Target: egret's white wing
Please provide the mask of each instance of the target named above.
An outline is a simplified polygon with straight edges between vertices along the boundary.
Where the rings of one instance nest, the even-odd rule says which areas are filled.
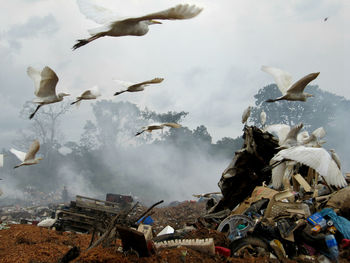
[[[59,80],[56,74],[50,67],[46,66],[41,72],[41,78],[40,85],[38,90],[36,90],[35,95],[39,97],[43,97],[56,96],[56,91],[55,91],[58,80]]]
[[[144,16],[133,18],[125,19],[128,21],[141,21],[145,20],[162,19],[172,20],[177,19],[189,19],[194,17],[198,15],[202,10],[202,8],[200,8],[194,5],[184,4],[180,4],[176,6],[159,12],[149,14]]]
[[[287,92],[290,93],[302,93],[307,85],[308,84],[313,80],[320,74],[318,73],[310,73],[302,78],[296,82],[289,88],[288,88]]]
[[[90,94],[97,97],[102,95],[101,94],[100,90],[98,86],[93,86],[95,87],[91,88],[90,92],[92,93]]]
[[[308,166],[315,170],[322,176],[323,176],[327,183],[339,187],[343,187],[347,186],[345,179],[337,165],[334,161],[331,156],[326,150],[322,148],[318,148],[301,146],[290,147],[290,148],[279,151],[271,160],[274,161],[281,161],[285,159],[289,160],[293,160]]]
[[[277,134],[279,140],[279,144],[281,144],[286,138],[290,130],[290,126],[289,126],[285,124],[275,124],[267,126],[265,130],[270,133],[274,133]]]
[[[178,128],[183,127],[179,124],[175,123],[163,123],[162,126],[166,126],[174,128]]]
[[[272,75],[278,87],[282,93],[284,95],[285,95],[287,91],[292,84],[292,77],[289,73],[277,68],[267,66],[263,66],[262,65],[261,70]]]
[[[112,80],[118,83],[118,84],[126,88],[127,88],[136,84],[138,83],[134,83],[126,81],[115,79]]]
[[[25,157],[24,161],[29,160],[35,159],[35,156],[37,152],[38,152],[40,148],[40,144],[38,140],[35,140],[31,145]]]
[[[300,143],[304,143],[304,141],[308,139],[310,137],[308,132],[306,131],[302,131],[304,132],[300,132],[297,136],[297,141]]]
[[[4,155],[2,154],[0,154],[0,167],[3,167],[4,161]]]
[[[274,189],[279,189],[282,185],[283,181],[283,177],[286,169],[286,164],[287,163],[283,162],[272,169],[271,174],[272,172],[272,178],[271,176],[272,181],[272,185]]]
[[[79,9],[82,14],[86,16],[86,18],[90,19],[100,24],[105,24],[111,22],[112,22],[118,19],[118,17],[116,13],[104,7],[97,5],[95,1],[91,0],[77,0],[77,2]]]
[[[83,92],[80,96],[80,97],[84,97],[83,98],[87,96],[91,96],[92,95],[91,90],[87,90]]]
[[[134,86],[140,86],[148,84],[154,84],[161,83],[164,79],[165,78],[160,78],[159,77],[149,80],[138,83],[133,85]]]
[[[326,132],[324,128],[322,127],[320,127],[316,129],[311,133],[313,134],[319,139],[323,138],[326,134]]]
[[[34,92],[35,94],[39,91],[41,79],[41,72],[38,70],[30,66],[27,69],[27,73],[30,78],[34,81],[35,92]]]
[[[12,153],[21,161],[24,162],[26,155],[26,153],[24,152],[19,151],[13,148],[11,148],[10,151]]]
[[[303,123],[300,123],[300,124],[293,126],[289,131],[285,139],[285,143],[288,140],[297,141],[297,136],[299,132],[303,127]]]

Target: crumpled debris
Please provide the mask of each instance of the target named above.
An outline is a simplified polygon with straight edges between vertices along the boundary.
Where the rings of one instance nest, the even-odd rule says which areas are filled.
[[[1,223],[0,226],[0,230],[9,229],[10,227],[10,225],[9,227],[7,223]]]

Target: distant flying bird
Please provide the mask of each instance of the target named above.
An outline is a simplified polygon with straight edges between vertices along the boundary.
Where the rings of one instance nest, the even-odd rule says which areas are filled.
[[[80,95],[80,96],[76,98],[76,101],[72,102],[71,105],[76,104],[78,106],[82,99],[83,100],[90,100],[95,99],[101,95],[99,88],[96,86],[95,85],[92,89],[88,90],[87,90]]]
[[[290,160],[295,161],[310,167],[318,172],[324,179],[329,185],[333,185],[337,187],[346,187],[347,185],[346,181],[337,165],[328,152],[324,148],[306,147],[301,145],[301,146],[290,147],[290,148],[279,151],[271,160],[271,162],[278,162],[286,160]]]
[[[113,80],[127,88],[125,89],[117,92],[113,95],[115,96],[125,92],[136,92],[143,91],[145,87],[149,86],[151,84],[155,84],[160,83],[165,79],[163,78],[154,78],[154,79],[138,83],[133,83],[115,79]]]
[[[307,97],[311,97],[314,95],[303,92],[306,86],[319,75],[319,72],[315,73],[311,73],[305,76],[296,82],[292,84],[292,78],[290,74],[280,69],[272,67],[266,66],[262,66],[261,70],[272,75],[276,83],[282,94],[282,96],[275,99],[269,99],[265,102],[273,102],[281,100],[298,101],[306,101]]]
[[[242,115],[242,123],[245,124],[250,116],[252,108],[252,106],[247,106],[249,107],[245,109]]]
[[[328,18],[329,17],[324,18],[324,22],[325,22],[329,19]]]
[[[154,130],[158,129],[162,129],[166,126],[173,128],[178,128],[183,127],[179,124],[175,123],[164,123],[160,124],[153,124],[148,126],[142,127],[142,131],[139,132],[134,135],[137,136],[141,134],[146,131],[148,132],[152,132]]]
[[[40,148],[40,144],[38,140],[35,140],[31,145],[27,153],[19,151],[13,148],[10,149],[10,153],[11,152],[23,163],[19,163],[21,164],[15,166],[14,168],[17,168],[24,165],[31,165],[39,163],[40,159],[41,160],[43,159],[41,157],[35,158],[36,153],[38,152]]]
[[[73,47],[74,50],[88,43],[101,37],[108,36],[117,37],[130,35],[133,36],[144,36],[149,30],[149,25],[158,24],[162,23],[154,19],[165,20],[170,20],[189,19],[198,15],[203,10],[195,5],[181,4],[174,7],[159,12],[153,13],[143,16],[118,20],[117,16],[112,11],[97,5],[93,0],[77,0],[78,5],[81,12],[83,14],[89,19],[93,20],[98,23],[104,25],[101,27],[88,30],[91,36],[90,38],[78,40],[76,44]]]
[[[337,165],[340,170],[341,168],[341,162],[339,157],[335,151],[334,149],[330,149],[329,151],[331,152],[331,156],[334,161]]]
[[[264,110],[262,110],[262,112],[260,114],[260,119],[262,126],[264,126],[266,122],[266,118],[267,116]]]
[[[56,94],[56,86],[59,79],[54,71],[49,67],[45,66],[42,71],[37,70],[32,67],[27,67],[27,73],[30,78],[34,81],[35,91],[36,98],[32,102],[39,104],[34,112],[30,115],[29,119],[32,119],[37,111],[38,111],[40,107],[46,104],[56,103],[57,102],[62,101],[64,96],[68,96],[71,94],[62,93]]]

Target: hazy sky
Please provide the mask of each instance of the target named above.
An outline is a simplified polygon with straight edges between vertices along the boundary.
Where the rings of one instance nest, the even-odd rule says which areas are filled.
[[[278,67],[291,73],[295,80],[311,72],[322,72],[314,82],[322,89],[350,98],[349,80],[350,64],[350,0],[217,0],[194,0],[190,2],[204,8],[201,14],[193,19],[180,21],[163,21],[163,25],[153,25],[145,36],[137,37],[101,38],[75,51],[71,49],[76,40],[88,37],[87,29],[100,26],[81,14],[75,0],[4,0],[0,12],[0,56],[1,95],[0,100],[0,147],[9,148],[17,135],[16,131],[27,127],[31,120],[18,117],[24,103],[34,98],[34,88],[32,80],[26,75],[26,68],[30,65],[40,69],[47,65],[54,69],[60,79],[56,91],[72,93],[71,101],[83,91],[97,84],[103,93],[101,99],[110,98],[115,101],[126,100],[158,112],[177,111],[186,111],[190,113],[184,124],[192,128],[202,124],[206,126],[215,140],[225,136],[234,137],[242,134],[241,114],[246,107],[253,104],[255,95],[260,88],[273,82],[272,77],[259,69],[263,65]],[[156,11],[160,11],[184,2],[175,0],[98,0],[99,4],[116,11],[121,17],[141,15]],[[83,102],[79,109],[73,108],[64,116],[63,129],[67,140],[77,140],[86,120],[93,118],[89,102]],[[125,93],[117,97],[111,96],[119,87],[113,78],[134,82],[144,81],[156,77],[166,78],[162,83],[139,93]]]

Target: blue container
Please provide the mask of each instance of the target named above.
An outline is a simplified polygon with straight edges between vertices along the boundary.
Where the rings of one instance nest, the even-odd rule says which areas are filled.
[[[331,259],[337,259],[339,255],[339,251],[337,242],[334,235],[330,234],[331,235],[327,235],[325,238],[326,243],[329,250]]]

